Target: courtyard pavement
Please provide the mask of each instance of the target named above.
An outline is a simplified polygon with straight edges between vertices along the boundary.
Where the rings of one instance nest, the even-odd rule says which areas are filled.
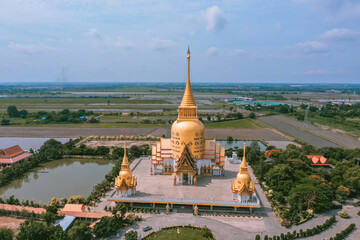
[[[348,201],[345,207],[348,207],[350,219],[343,219],[336,215],[341,210],[332,210],[314,217],[301,225],[288,228],[281,226],[276,216],[272,210],[271,206],[253,173],[251,167],[249,167],[249,173],[255,184],[256,191],[262,205],[261,209],[254,209],[252,216],[258,216],[255,218],[249,218],[250,214],[241,214],[235,217],[213,216],[196,216],[186,213],[173,213],[169,215],[163,214],[140,214],[143,220],[125,228],[120,232],[120,237],[115,239],[124,239],[124,234],[130,230],[136,230],[142,237],[149,233],[141,231],[144,226],[151,226],[155,232],[164,227],[176,225],[182,225],[207,226],[218,240],[227,239],[253,240],[257,234],[271,236],[289,232],[302,229],[305,230],[324,223],[324,222],[335,213],[337,221],[332,227],[318,235],[303,239],[314,240],[329,239],[346,228],[350,223],[355,223],[357,227],[346,240],[356,240],[360,239],[360,217],[356,215],[360,208],[356,208],[351,205],[353,201]],[[211,199],[227,199],[231,198],[231,180],[235,178],[240,164],[231,164],[226,162],[225,166],[226,172],[225,180],[219,177],[209,177],[199,178],[199,187],[189,186],[172,186],[172,177],[168,175],[159,175],[151,176],[149,170],[150,164],[150,160],[142,160],[133,171],[134,175],[138,177],[139,195],[147,196],[151,194],[168,197],[181,196],[185,198],[194,198],[205,197]],[[107,202],[105,197],[92,210],[102,211],[106,205],[111,207],[114,202]],[[106,195],[109,196],[113,193],[113,190]]]

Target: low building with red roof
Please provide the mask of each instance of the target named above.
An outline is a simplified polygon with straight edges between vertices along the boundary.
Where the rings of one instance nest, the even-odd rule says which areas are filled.
[[[307,155],[308,159],[310,159],[312,161],[311,165],[314,166],[331,166],[331,165],[325,157],[321,155]]]
[[[15,146],[8,148],[0,150],[0,165],[5,166],[11,165],[15,163],[23,160],[28,158],[32,156],[32,154],[30,153],[26,153],[19,145],[15,145]]]
[[[270,155],[274,152],[278,152],[281,150],[277,149],[272,149],[270,150],[266,150],[264,154],[266,158],[268,158],[272,156]]]

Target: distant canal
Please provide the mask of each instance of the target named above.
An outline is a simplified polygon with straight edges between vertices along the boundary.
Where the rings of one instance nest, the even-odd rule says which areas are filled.
[[[115,161],[104,160],[82,159],[61,159],[42,164],[42,166],[35,169],[20,179],[13,180],[12,182],[4,187],[0,188],[0,197],[4,198],[13,195],[20,200],[33,200],[36,202],[42,201],[45,205],[53,197],[61,198],[76,195],[82,195],[86,198],[91,192],[94,186],[103,180],[105,175],[111,170],[114,165]]]

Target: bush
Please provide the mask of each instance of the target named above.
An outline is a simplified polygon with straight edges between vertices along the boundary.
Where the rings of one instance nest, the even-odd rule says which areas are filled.
[[[346,238],[355,228],[355,224],[350,224],[347,228],[340,232],[341,233],[336,234],[334,238],[330,238],[330,239],[337,240],[341,240]]]
[[[14,236],[14,231],[12,229],[6,228],[0,228],[0,239],[5,240],[12,240]]]

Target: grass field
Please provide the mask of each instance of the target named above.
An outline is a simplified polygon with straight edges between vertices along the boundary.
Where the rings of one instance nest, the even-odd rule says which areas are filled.
[[[21,105],[44,104],[109,104],[107,103],[114,104],[169,104],[170,102],[164,100],[144,99],[137,99],[115,98],[107,98],[101,97],[93,98],[89,97],[67,98],[43,98],[0,98],[0,105]]]
[[[358,119],[346,119],[346,121],[342,121],[340,124],[336,119],[328,118],[326,118],[318,116],[314,117],[309,117],[309,121],[323,125],[328,126],[334,129],[338,129],[342,130],[346,132],[351,136],[359,138],[360,136],[360,128],[357,126],[359,126]]]
[[[240,120],[236,120],[223,122],[213,122],[205,124],[205,128],[246,128],[251,129],[258,128],[262,128],[262,126],[250,119],[244,119]]]
[[[21,118],[16,121],[10,123],[17,124],[12,126],[35,127],[65,127],[84,128],[88,127],[103,128],[111,127],[120,128],[165,128],[167,124],[143,124],[134,122],[134,123],[128,122],[130,123],[119,123],[113,122],[97,123],[75,124],[71,123],[67,124],[58,123],[60,124],[25,124]],[[262,126],[250,119],[245,119],[241,120],[237,120],[224,122],[216,122],[205,124],[205,128],[213,129],[216,128],[225,128],[230,129],[228,128],[240,129],[242,128],[247,129],[251,129],[262,128]]]
[[[157,232],[146,238],[146,240],[196,240],[204,240],[209,239],[204,237],[202,232],[201,231],[189,228],[180,228],[178,233],[177,229],[173,229],[161,230]]]

